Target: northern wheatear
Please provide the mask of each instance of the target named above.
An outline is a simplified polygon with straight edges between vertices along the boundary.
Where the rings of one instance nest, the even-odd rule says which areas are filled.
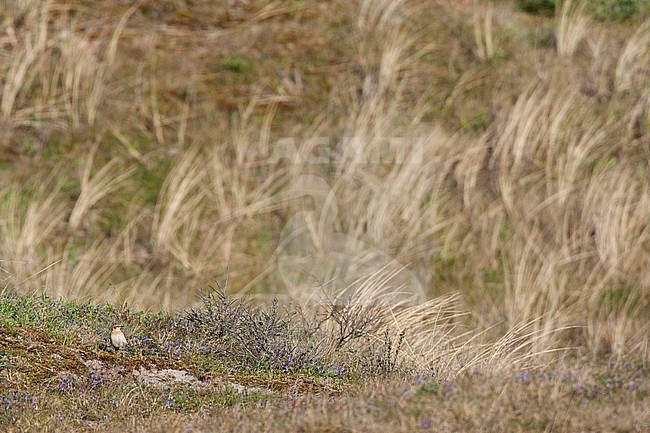
[[[121,325],[115,325],[111,331],[111,344],[118,350],[123,347],[127,346],[128,343],[124,334],[121,329]]]

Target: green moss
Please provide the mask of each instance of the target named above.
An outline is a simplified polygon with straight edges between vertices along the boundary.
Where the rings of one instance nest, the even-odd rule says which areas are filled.
[[[423,61],[429,63],[433,63],[435,60],[435,56],[432,54],[426,54],[421,57],[422,62]]]
[[[597,19],[608,22],[620,22],[629,20],[639,16],[645,16],[650,8],[646,0],[585,0],[583,3],[586,11]],[[561,0],[518,0],[517,4],[520,10],[530,13],[545,16],[554,16],[556,8],[562,5]]]
[[[500,277],[500,272],[497,271],[492,269],[488,269],[483,272],[483,276],[484,282],[490,283],[501,282],[502,280],[501,275]]]
[[[133,177],[139,188],[139,192],[141,193],[145,203],[156,205],[162,185],[174,164],[174,160],[170,158],[157,161],[153,161],[145,166],[144,164],[138,163]]]
[[[646,0],[589,0],[587,3],[588,10],[597,18],[604,21],[617,22],[625,21],[633,18],[643,11],[644,5],[647,9],[647,4]]]
[[[616,311],[626,306],[629,313],[633,311],[637,305],[639,300],[639,294],[631,286],[623,285],[625,286],[614,287],[610,287],[598,296],[598,304],[608,312]]]
[[[555,10],[556,4],[556,0],[518,0],[517,5],[520,9],[528,13],[546,16],[553,16]]]
[[[242,74],[248,70],[250,66],[248,62],[239,56],[235,54],[236,55],[231,55],[226,58],[222,63],[222,67],[227,70],[238,74]]]
[[[461,124],[464,130],[468,130],[474,132],[480,132],[484,131],[488,128],[492,121],[490,114],[480,113],[472,117],[461,117]]]

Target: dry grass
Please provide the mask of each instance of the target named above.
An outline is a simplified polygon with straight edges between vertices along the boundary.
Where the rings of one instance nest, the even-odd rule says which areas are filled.
[[[484,62],[489,60],[494,57],[496,50],[495,38],[493,28],[493,20],[494,6],[492,1],[489,1],[483,6],[480,1],[476,0],[473,6],[473,17],[474,33],[476,48],[476,54],[479,60]]]
[[[457,345],[462,339],[450,325],[459,313],[450,309],[455,299],[440,299],[421,306],[421,311],[401,310],[395,318],[397,323],[419,327],[419,331],[435,330],[435,341],[428,345],[440,357],[437,368],[417,365],[418,348],[391,336],[392,322],[384,309],[352,303],[321,304],[320,315],[302,312],[294,306],[276,304],[257,309],[241,299],[230,298],[218,289],[202,296],[202,307],[176,314],[134,312],[127,308],[57,300],[41,295],[20,296],[5,290],[0,296],[0,399],[3,405],[0,424],[6,431],[183,431],[242,430],[321,431],[329,429],[380,431],[392,430],[495,431],[531,430],[578,431],[611,430],[643,431],[648,422],[649,371],[647,361],[623,357],[605,362],[577,358],[588,365],[577,366],[573,355],[546,367],[527,368],[517,353],[535,339],[524,327],[513,330],[497,344],[485,344],[479,357],[476,344]],[[130,344],[118,351],[109,343],[112,324],[122,323]],[[423,311],[428,318],[425,330],[414,320]],[[386,328],[383,338],[372,338],[376,329]],[[402,350],[410,355],[400,360]],[[475,359],[462,358],[471,353]]]
[[[300,399],[290,405],[272,404],[250,410],[232,409],[222,415],[210,414],[204,417],[172,415],[160,421],[145,421],[129,427],[130,431],[183,431],[191,425],[195,431],[208,431],[216,427],[223,430],[254,431],[263,428],[284,431],[317,432],[324,431],[356,431],[362,424],[365,431],[394,431],[398,432],[427,431],[455,432],[459,431],[573,431],[612,430],[623,429],[642,432],[649,419],[642,407],[647,397],[647,391],[640,391],[635,381],[626,382],[620,374],[614,380],[614,370],[599,372],[561,368],[553,372],[495,377],[477,373],[463,377],[457,381],[436,385],[422,381],[372,386],[354,395],[337,399],[313,398]],[[612,412],[603,401],[621,402],[620,412]]]
[[[573,56],[587,33],[590,21],[585,15],[584,10],[584,4],[579,3],[574,4],[572,0],[563,1],[559,14],[556,33],[557,35],[557,51],[560,56]]]
[[[634,35],[630,37],[621,53],[616,66],[615,75],[615,83],[617,90],[621,91],[628,90],[632,90],[634,82],[640,77],[647,75],[647,67],[643,66],[648,64],[648,56],[650,56],[650,21],[646,21],[645,23],[638,27]],[[641,82],[636,83],[637,86],[643,86],[643,81],[641,78]]]
[[[179,9],[174,2],[141,2],[126,8],[109,1],[96,2],[96,13],[81,2],[8,2],[0,31],[3,136],[0,223],[0,257],[7,287],[31,288],[99,303],[127,301],[142,308],[182,309],[197,303],[196,289],[211,278],[228,275],[233,293],[285,295],[309,311],[327,298],[335,305],[369,305],[380,309],[392,342],[404,335],[400,361],[457,375],[478,367],[499,369],[548,363],[561,348],[584,354],[648,357],[650,293],[650,178],[649,174],[648,23],[632,22],[630,30],[589,20],[585,6],[565,1],[556,21],[524,15],[507,2],[422,3],[368,0],[359,2],[254,2],[216,6],[198,1],[194,9]],[[555,26],[555,41],[538,40],[543,29]],[[378,328],[368,338],[383,338]]]

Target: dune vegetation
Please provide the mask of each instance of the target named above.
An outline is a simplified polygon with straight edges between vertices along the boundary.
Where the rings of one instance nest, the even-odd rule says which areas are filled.
[[[11,431],[365,431],[644,431],[650,421],[650,6],[645,0],[494,0],[224,1],[10,0],[1,2],[0,45],[0,319],[0,426]],[[107,337],[113,324],[122,324],[130,344],[116,351]]]

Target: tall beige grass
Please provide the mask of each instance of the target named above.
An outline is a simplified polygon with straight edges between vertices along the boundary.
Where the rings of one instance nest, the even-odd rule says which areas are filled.
[[[69,119],[73,127],[79,127],[84,122],[92,125],[103,96],[105,78],[109,64],[103,60],[104,54],[99,39],[93,39],[77,29],[77,23],[60,15],[60,10],[50,1],[28,2],[11,2],[6,2],[6,19],[3,24],[4,31],[3,45],[10,47],[8,58],[2,62],[3,92],[0,107],[4,121],[16,125],[28,125],[42,121],[62,128]]]
[[[647,77],[648,71],[648,64],[650,61],[650,19],[638,28],[632,37],[626,42],[625,46],[618,59],[615,72],[615,84],[618,91],[627,90],[631,90],[633,82],[637,80],[637,85],[646,82],[643,77]]]
[[[484,62],[493,58],[496,51],[496,44],[493,26],[493,22],[494,6],[492,1],[484,2],[475,0],[473,4],[473,17],[474,35],[476,50],[476,54],[479,60]]]
[[[560,8],[558,8],[559,12],[557,20],[557,26],[556,30],[557,40],[557,50],[559,55],[569,57],[574,55],[579,45],[588,32],[590,21],[584,13],[584,4],[580,2],[575,3],[571,0],[563,1]]]
[[[435,95],[417,94],[410,87],[422,74],[421,56],[436,47],[426,26],[416,23],[420,10],[406,2],[367,0],[360,2],[351,25],[350,74],[330,89],[330,107],[311,124],[286,128],[297,136],[295,150],[276,160],[273,124],[278,105],[287,102],[286,95],[257,95],[230,118],[229,129],[201,128],[198,103],[190,95],[164,115],[156,69],[137,64],[128,81],[109,78],[123,66],[119,42],[137,8],[131,7],[105,26],[100,36],[88,38],[67,15],[53,10],[50,2],[12,3],[6,16],[24,16],[24,25],[6,18],[0,42],[7,57],[0,67],[2,117],[8,128],[38,125],[92,131],[97,123],[123,146],[86,145],[80,177],[60,172],[19,186],[1,179],[0,256],[7,286],[42,288],[61,295],[149,307],[182,309],[196,300],[194,290],[213,277],[228,275],[235,293],[286,293],[315,309],[323,286],[334,287],[336,295],[381,308],[394,340],[405,330],[404,359],[423,367],[457,372],[476,367],[521,365],[547,361],[557,350],[571,348],[590,353],[647,354],[650,302],[650,178],[647,165],[648,103],[647,22],[616,52],[591,50],[592,64],[617,66],[585,71],[577,60],[589,24],[581,8],[565,1],[557,19],[558,57],[547,57],[544,72],[526,75],[526,85],[509,84],[506,97],[494,96],[493,122],[483,131],[456,131],[422,120],[437,109]],[[484,10],[477,3],[464,36],[483,62],[494,57],[493,9],[506,6],[489,3]],[[155,159],[173,160],[150,204],[140,198],[148,192],[135,180],[138,170],[156,171]],[[468,93],[460,73],[442,108],[453,111]],[[612,90],[598,93],[605,103],[583,91],[583,81],[615,84]],[[160,148],[139,148],[132,137],[140,133]],[[121,124],[113,117],[117,106],[122,110],[135,125]],[[625,132],[641,121],[636,135]],[[187,84],[189,95],[197,82]],[[109,155],[100,160],[99,148]],[[326,158],[313,159],[322,150]]]

